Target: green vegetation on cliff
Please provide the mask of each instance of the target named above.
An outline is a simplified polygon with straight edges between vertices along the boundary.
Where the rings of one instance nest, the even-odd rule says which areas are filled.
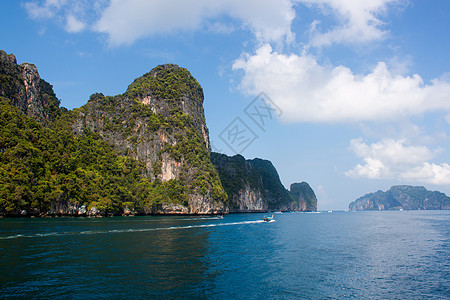
[[[131,98],[142,97],[148,94],[159,99],[165,99],[171,101],[175,101],[183,98],[187,98],[202,103],[203,101],[203,92],[200,85],[187,69],[181,68],[173,64],[167,64],[156,67],[150,72],[145,74],[141,77],[137,78],[128,88],[125,95]]]
[[[123,95],[111,96],[93,94],[86,105],[71,111],[61,108],[51,86],[40,78],[34,65],[28,73],[29,64],[17,67],[14,55],[2,53],[0,59],[1,82],[0,123],[2,129],[0,133],[0,215],[35,214],[83,214],[82,205],[89,212],[90,208],[105,214],[118,214],[128,211],[139,213],[158,213],[171,212],[171,205],[184,207],[183,213],[212,213],[221,211],[227,196],[209,156],[207,131],[203,113],[203,92],[199,84],[186,69],[173,65],[160,66],[134,81]],[[25,115],[31,96],[23,93],[26,80],[40,82],[39,89],[32,91],[40,103],[30,116]],[[150,95],[151,103],[143,99]],[[26,76],[19,72],[28,72]],[[46,120],[39,123],[35,120]]]
[[[37,214],[55,211],[57,206],[67,202],[73,205],[87,205],[108,212],[117,212],[123,209],[122,204],[126,202],[135,202],[137,190],[135,186],[141,182],[142,164],[129,158],[117,155],[112,146],[100,138],[98,134],[86,129],[85,134],[75,137],[64,127],[59,130],[45,127],[23,114],[16,108],[10,105],[7,100],[2,99],[0,106],[0,125],[2,129],[0,135],[0,210],[7,214],[17,214],[22,210],[26,210],[32,214]]]

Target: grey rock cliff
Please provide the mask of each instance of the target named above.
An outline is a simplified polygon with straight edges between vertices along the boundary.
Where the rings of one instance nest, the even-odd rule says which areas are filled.
[[[36,66],[32,64],[26,63],[18,65],[16,58],[13,54],[8,54],[0,49],[0,96],[10,99],[13,105],[19,108],[25,114],[33,118],[42,124],[47,124],[49,120],[55,117],[59,110],[59,101],[54,93],[51,85],[41,79]]]
[[[295,183],[291,184],[290,188],[290,192],[292,197],[298,204],[300,211],[317,211],[317,199],[315,194],[309,184],[305,182]]]

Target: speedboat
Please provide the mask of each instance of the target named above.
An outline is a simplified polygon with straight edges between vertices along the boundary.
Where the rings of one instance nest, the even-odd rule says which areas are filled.
[[[270,217],[264,216],[263,221],[265,222],[269,222],[274,221],[273,215]]]

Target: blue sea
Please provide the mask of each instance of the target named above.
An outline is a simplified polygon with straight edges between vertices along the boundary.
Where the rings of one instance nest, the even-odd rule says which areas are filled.
[[[223,219],[193,216],[161,216],[94,218],[42,218],[0,219],[0,299],[59,299],[255,299],[450,299],[450,211],[378,211],[372,212],[275,213],[275,222],[262,222],[264,214],[239,214],[225,215]]]

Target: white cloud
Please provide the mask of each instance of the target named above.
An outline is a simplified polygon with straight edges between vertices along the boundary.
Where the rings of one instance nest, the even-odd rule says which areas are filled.
[[[34,1],[30,2],[27,2],[23,4],[30,18],[35,19],[48,19],[53,17],[61,7],[65,4],[66,0],[45,0],[43,4],[39,6],[38,2]]]
[[[450,185],[450,165],[446,163],[439,164],[424,162],[423,164],[401,174],[401,177],[406,180],[422,181],[437,185]]]
[[[108,0],[80,0],[76,1],[60,0],[52,0],[38,1],[33,1],[25,2],[23,5],[29,17],[36,20],[54,20],[59,25],[63,27],[67,32],[74,33],[82,31],[88,28],[89,24],[95,21],[108,4]]]
[[[107,34],[109,43],[113,45],[131,44],[138,39],[153,35],[184,31],[193,31],[213,25],[216,32],[229,32],[235,25],[224,22],[222,17],[226,16],[238,22],[241,28],[249,29],[259,42],[275,43],[279,46],[294,41],[294,34],[290,29],[295,16],[294,6],[300,3],[310,6],[319,7],[325,17],[331,16],[337,25],[330,28],[325,28],[323,32],[318,29],[324,24],[318,20],[314,21],[311,32],[311,46],[322,46],[342,42],[365,42],[383,38],[387,32],[381,29],[383,23],[379,17],[380,13],[384,12],[390,4],[407,1],[405,0],[373,0],[369,1],[351,0],[221,0],[214,1],[206,0],[185,1],[181,0],[110,0],[97,0],[93,1],[85,0],[76,1],[58,0],[32,0],[23,5],[32,19],[44,19],[59,18],[66,19],[65,29],[69,32],[77,32],[85,28],[87,23],[92,24],[95,31]],[[84,26],[81,26],[81,20],[88,20],[90,22],[83,22]]]
[[[86,28],[86,24],[79,20],[74,16],[72,15],[68,15],[66,21],[66,30],[69,32],[74,33],[79,32],[85,29]]]
[[[383,39],[388,32],[382,29],[383,23],[380,17],[392,4],[405,2],[407,0],[373,0],[369,1],[351,0],[220,0],[213,1],[207,0],[194,0],[190,1],[176,0],[82,0],[78,1],[56,0],[34,0],[25,2],[24,6],[30,17],[34,19],[43,19],[60,18],[69,20],[64,26],[68,32],[78,32],[81,25],[81,20],[85,20],[85,24],[93,24],[93,30],[107,34],[109,43],[113,45],[131,44],[138,39],[153,35],[184,31],[193,31],[213,25],[218,32],[229,32],[235,25],[224,22],[226,16],[239,23],[239,27],[250,30],[259,42],[275,43],[279,46],[294,41],[294,34],[291,30],[291,26],[296,14],[293,6],[300,4],[312,7],[318,7],[322,15],[317,18],[325,17],[332,20],[331,25],[326,22],[314,21],[312,25],[310,46],[321,46],[344,42],[357,43]],[[327,26],[322,31],[321,26]]]
[[[432,80],[431,84],[425,84],[421,77],[417,74],[406,76],[394,74],[384,62],[379,62],[370,73],[363,75],[353,73],[348,67],[340,66],[320,65],[313,56],[292,54],[286,55],[273,51],[270,45],[266,44],[258,49],[254,55],[245,54],[234,62],[233,69],[243,71],[240,87],[246,93],[255,95],[263,91],[283,110],[283,120],[290,122],[348,122],[371,121],[386,121],[396,119],[400,116],[409,116],[431,111],[442,110],[450,111],[450,81],[443,79]]]
[[[402,0],[372,0],[368,1],[354,0],[301,0],[302,3],[319,7],[325,16],[331,10],[338,24],[324,32],[319,31],[321,23],[317,20],[312,24],[311,37],[311,45],[316,47],[327,46],[336,43],[362,43],[384,39],[389,32],[382,29],[384,24],[380,17],[388,8],[389,5],[403,3],[406,1]]]
[[[137,39],[152,35],[172,33],[178,31],[191,31],[201,29],[205,23],[214,24],[218,27],[217,23],[206,21],[226,15],[241,22],[243,26],[253,32],[259,41],[278,43],[293,40],[293,35],[290,29],[291,23],[296,15],[290,0],[250,0],[246,1],[236,0],[224,0],[218,1],[202,0],[190,1],[174,0],[170,1],[162,0],[149,1],[145,0],[133,0],[129,1],[117,0],[112,0],[109,6],[104,10],[100,19],[93,28],[97,31],[107,33],[110,45],[132,44]],[[220,28],[229,28],[230,25],[224,24]]]
[[[352,169],[346,172],[346,176],[357,178],[382,179],[393,179],[411,181],[423,182],[440,185],[446,185],[450,184],[450,166],[446,163],[439,164],[428,162],[433,159],[441,150],[431,150],[425,146],[410,145],[406,140],[383,139],[377,143],[368,144],[364,143],[362,139],[353,139],[350,144],[350,149],[365,162],[362,164],[358,164]]]
[[[235,31],[237,28],[250,30],[259,42],[273,42],[280,45],[294,41],[294,35],[291,31],[291,24],[295,16],[292,0],[219,0],[215,1],[203,0],[184,1],[180,0],[93,0],[68,1],[64,0],[35,0],[25,2],[23,6],[31,19],[53,19],[57,21],[69,32],[78,32],[85,29],[88,25],[95,31],[107,34],[109,43],[115,45],[132,44],[138,39],[154,35],[201,30],[225,34]]]

